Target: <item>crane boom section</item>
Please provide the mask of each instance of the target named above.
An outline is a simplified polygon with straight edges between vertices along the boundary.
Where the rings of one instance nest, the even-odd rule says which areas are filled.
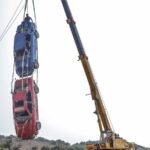
[[[102,132],[102,127],[103,125],[104,130],[107,131],[109,130],[112,131],[111,126],[108,119],[101,97],[95,80],[94,77],[91,67],[85,52],[84,49],[80,36],[77,29],[76,24],[74,20],[70,9],[68,4],[67,0],[61,0],[67,17],[67,22],[69,25],[75,42],[79,53],[79,57],[82,63],[87,79],[90,87],[92,98],[95,102],[96,108],[96,113],[98,117],[98,121],[101,132]],[[102,125],[101,124],[102,122]]]
[[[69,25],[74,39],[79,53],[81,55],[85,54],[84,48],[79,34],[78,31],[77,26],[76,28],[75,22],[73,18],[72,14],[67,1],[65,0],[61,0],[67,17],[67,22]]]
[[[102,126],[103,126],[105,131],[112,130],[104,107],[99,91],[93,75],[92,70],[90,64],[88,60],[88,57],[86,55],[82,55],[81,57],[80,55],[80,59],[82,63],[86,76],[88,80],[88,84],[89,82],[92,98],[94,100],[95,100],[96,109],[96,113],[98,116],[98,120],[99,126],[101,126],[99,120],[99,118],[101,118]]]

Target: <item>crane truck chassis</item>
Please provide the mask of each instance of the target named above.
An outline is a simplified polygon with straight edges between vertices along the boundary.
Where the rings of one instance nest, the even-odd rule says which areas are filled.
[[[114,132],[109,121],[103,102],[94,77],[89,61],[84,49],[78,30],[76,26],[76,22],[74,20],[70,9],[68,4],[67,0],[61,0],[65,13],[67,17],[67,22],[69,25],[75,42],[77,49],[79,53],[79,59],[80,59],[85,73],[89,84],[92,98],[94,101],[96,110],[95,114],[96,113],[98,119],[98,123],[101,136],[100,137],[100,141],[96,144],[87,144],[86,146],[86,150],[134,150],[136,149],[134,143],[130,143],[123,139],[117,134]]]

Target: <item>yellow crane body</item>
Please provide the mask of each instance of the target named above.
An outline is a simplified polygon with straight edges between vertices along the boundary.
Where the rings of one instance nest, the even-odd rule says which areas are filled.
[[[70,9],[68,4],[67,0],[61,0],[61,1],[67,17],[67,23],[69,24],[77,49],[79,53],[79,59],[80,59],[85,73],[89,84],[92,98],[94,101],[96,110],[95,113],[97,115],[99,128],[100,132],[100,140],[99,142],[95,144],[96,143],[91,144],[87,144],[86,149],[89,150],[135,150],[135,148],[134,143],[130,143],[123,139],[119,137],[120,136],[113,131],[104,106],[99,90],[90,65],[88,58],[86,54],[81,40],[79,35],[78,30],[76,26],[76,22],[74,20]]]

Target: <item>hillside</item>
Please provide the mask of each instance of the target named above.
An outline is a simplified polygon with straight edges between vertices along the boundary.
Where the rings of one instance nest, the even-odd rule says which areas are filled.
[[[72,145],[64,141],[60,140],[55,140],[57,141],[51,140],[50,140],[40,137],[37,138],[32,140],[21,140],[12,135],[8,136],[4,136],[0,135],[0,150],[85,150],[86,148],[86,143],[91,143],[91,141],[78,143]],[[150,150],[150,148],[145,148],[141,146],[137,145],[136,144],[137,150]]]

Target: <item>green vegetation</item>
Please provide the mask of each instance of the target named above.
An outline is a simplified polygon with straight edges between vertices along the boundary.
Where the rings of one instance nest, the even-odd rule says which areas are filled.
[[[11,140],[9,140],[7,139],[5,143],[0,145],[0,150],[2,150],[8,148],[6,149],[11,150],[11,142],[12,144]]]
[[[37,139],[27,140],[23,140],[19,139],[13,135],[5,137],[0,135],[0,150],[14,150],[25,149],[38,150],[36,149],[45,150],[86,150],[86,144],[95,143],[95,144],[99,141],[93,141],[83,142],[77,143],[72,145],[67,142],[60,140],[49,140],[41,137],[35,138]],[[149,148],[147,148],[137,145],[135,145],[137,150],[150,150]],[[28,149],[27,147],[28,145]]]
[[[44,146],[40,149],[43,150],[50,150],[50,148],[45,146]]]

